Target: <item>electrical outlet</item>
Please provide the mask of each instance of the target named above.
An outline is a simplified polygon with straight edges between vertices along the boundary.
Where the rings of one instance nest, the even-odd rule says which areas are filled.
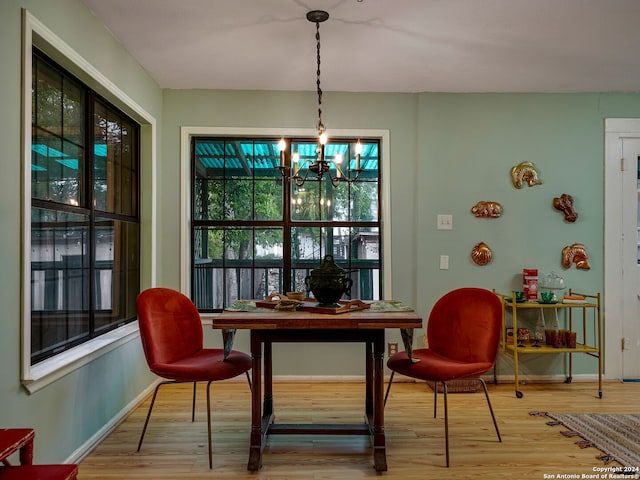
[[[388,342],[388,355],[389,357],[397,353],[398,353],[398,343],[394,342]]]

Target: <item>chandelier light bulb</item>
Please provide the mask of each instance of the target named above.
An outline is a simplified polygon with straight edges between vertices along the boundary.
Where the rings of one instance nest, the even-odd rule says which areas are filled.
[[[299,159],[299,155],[297,151],[293,154],[294,176],[295,175],[298,173]]]
[[[325,145],[327,143],[328,137],[326,133],[326,132],[323,131],[319,136],[319,141],[321,145]]]

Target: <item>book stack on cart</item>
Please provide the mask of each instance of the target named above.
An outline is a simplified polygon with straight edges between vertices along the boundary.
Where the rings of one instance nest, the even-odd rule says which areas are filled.
[[[582,295],[577,295],[573,294],[575,295],[564,295],[562,299],[562,303],[571,304],[581,304],[586,302],[586,297]]]

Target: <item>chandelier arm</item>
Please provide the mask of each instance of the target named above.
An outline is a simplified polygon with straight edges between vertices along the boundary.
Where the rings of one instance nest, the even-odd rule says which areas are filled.
[[[345,174],[345,173],[335,161],[330,161],[335,165],[336,171],[336,177],[338,181],[349,181],[349,179]]]
[[[291,177],[290,177],[295,183],[298,187],[302,187],[306,181],[310,171],[311,170],[307,169],[305,174],[304,177],[300,176],[299,173]]]
[[[339,171],[339,175],[336,177],[338,182],[344,182],[351,183],[355,181],[359,178],[362,169],[353,169],[349,172],[355,172],[355,176],[347,176],[343,170],[339,166],[339,165],[332,161],[329,161],[335,165],[337,171]],[[336,185],[332,180],[332,184]]]
[[[298,172],[303,169],[306,168],[308,169],[308,165],[312,164],[311,160],[307,159],[306,158],[303,162],[298,165]]]
[[[333,177],[333,176],[330,171],[330,170],[327,171],[328,177],[329,179],[334,188],[337,188],[343,179],[342,177]]]

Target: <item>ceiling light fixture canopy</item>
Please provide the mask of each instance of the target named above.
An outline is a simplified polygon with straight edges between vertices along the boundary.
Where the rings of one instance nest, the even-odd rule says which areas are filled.
[[[342,169],[342,163],[343,159],[340,153],[336,154],[332,160],[325,157],[325,146],[328,140],[326,129],[322,120],[322,94],[320,74],[321,57],[320,52],[320,23],[325,22],[329,17],[329,13],[322,10],[311,10],[306,15],[307,20],[316,24],[317,69],[316,74],[316,87],[318,102],[318,120],[317,124],[318,138],[315,160],[305,160],[301,165],[297,151],[292,154],[292,162],[293,167],[285,165],[285,157],[286,143],[284,139],[280,140],[279,145],[281,160],[279,168],[283,177],[294,181],[300,188],[305,182],[310,174],[314,174],[317,180],[321,181],[326,173],[331,184],[336,187],[342,182],[350,183],[358,179],[361,172],[360,161],[362,146],[358,140],[355,147],[356,159],[355,169],[350,169],[348,177]],[[335,177],[332,173],[331,165],[335,166]]]

